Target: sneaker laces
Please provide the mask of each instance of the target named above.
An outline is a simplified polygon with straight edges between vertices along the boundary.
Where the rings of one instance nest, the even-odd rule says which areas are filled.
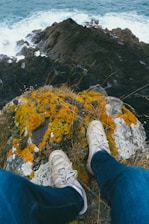
[[[75,181],[77,177],[77,171],[72,169],[72,163],[69,163],[66,161],[62,163],[59,158],[57,165],[56,163],[55,166],[55,168],[53,168],[52,176],[51,177],[55,186],[60,187],[62,187],[73,184],[74,180]]]
[[[105,135],[100,134],[99,136],[99,133],[94,133],[93,139],[94,137],[95,141],[93,142],[94,146],[98,147],[96,148],[101,147],[99,148],[103,147],[105,149],[109,149],[108,141],[107,140],[104,136]]]

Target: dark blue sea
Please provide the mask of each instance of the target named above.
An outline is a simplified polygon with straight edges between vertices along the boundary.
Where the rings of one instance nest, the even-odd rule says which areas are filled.
[[[43,29],[48,26],[55,22],[59,22],[70,17],[75,20],[78,24],[85,25],[85,23],[91,21],[91,19],[95,19],[99,20],[99,24],[104,28],[108,28],[110,30],[118,27],[123,28],[129,28],[139,39],[139,40],[144,42],[149,43],[149,0],[102,0],[58,0],[0,0],[0,43],[0,54],[5,54],[9,56],[15,56],[16,52],[16,41],[23,39],[25,40],[26,35],[32,31],[38,29]]]

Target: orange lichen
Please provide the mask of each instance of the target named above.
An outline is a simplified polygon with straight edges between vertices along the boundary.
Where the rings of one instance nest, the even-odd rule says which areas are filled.
[[[8,152],[7,156],[7,160],[11,155],[12,157],[12,150],[11,148]]]
[[[84,91],[77,95],[76,99],[83,103],[85,109],[86,109],[87,114],[85,117],[85,122],[87,127],[88,125],[88,124],[91,120],[95,119],[99,119],[102,122],[106,132],[107,137],[111,151],[112,154],[115,155],[117,154],[117,150],[115,142],[112,136],[116,127],[116,125],[113,120],[112,117],[107,114],[106,110],[106,106],[105,95],[98,92],[95,92],[91,90],[89,91]],[[84,146],[86,145],[84,144],[83,144]],[[86,142],[85,140],[84,142]],[[82,141],[83,143],[83,140]]]
[[[64,134],[65,135],[69,135],[70,133],[70,127],[69,123],[65,123],[63,124],[64,121],[55,119],[50,125],[51,135],[50,134],[50,139],[52,142],[56,142],[59,143],[62,139]]]
[[[16,123],[20,124],[19,125],[20,133],[23,134],[25,129],[26,127],[28,131],[31,132],[37,128],[44,120],[44,117],[42,116],[43,115],[38,113],[35,106],[35,102],[30,102],[29,99],[26,103],[22,104],[19,105],[16,112],[15,119]]]
[[[112,132],[110,128],[109,130],[106,131],[106,135],[108,140],[108,142],[110,149],[112,155],[114,156],[118,154],[118,152],[114,138],[113,138],[111,133],[114,131],[112,129]]]
[[[69,223],[70,224],[78,224],[78,220],[77,222],[76,220]]]
[[[32,153],[34,152],[35,144],[27,144],[26,148],[22,150],[21,148],[20,150],[19,139],[15,138],[14,138],[12,143],[15,150],[14,149],[14,153],[18,156],[21,156],[24,160],[25,161],[30,161],[32,162],[34,158]],[[11,155],[11,153],[7,154],[10,155]],[[12,153],[12,148],[11,151]]]
[[[116,125],[114,122],[112,117],[107,114],[106,110],[106,106],[105,95],[102,94],[97,92],[91,91],[82,91],[84,92],[79,95],[80,97],[83,95],[84,102],[84,106],[85,108],[88,112],[88,114],[85,118],[86,122],[86,127],[88,124],[94,117],[95,115],[95,118],[100,120],[102,122],[106,132],[108,141],[109,141],[109,144],[111,151],[112,154],[115,155],[117,154],[117,150],[115,142],[112,136],[116,127]],[[88,96],[85,98],[86,94]],[[85,100],[87,99],[88,101]]]
[[[11,102],[8,106],[9,110],[16,112],[14,117],[16,126],[20,131],[19,136],[13,138],[12,145],[16,150],[16,154],[22,157],[25,161],[29,161],[33,162],[33,152],[35,145],[26,143],[21,145],[20,139],[26,137],[26,138],[31,137],[36,129],[45,121],[49,121],[39,144],[37,145],[40,150],[44,149],[50,144],[56,143],[61,144],[70,140],[73,144],[73,142],[78,141],[82,148],[87,147],[86,134],[86,130],[90,121],[94,119],[99,119],[102,123],[105,129],[106,134],[108,139],[111,152],[113,155],[117,155],[117,149],[113,135],[116,125],[112,117],[107,113],[106,108],[107,103],[106,96],[102,93],[91,90],[85,90],[77,94],[71,91],[68,87],[54,88],[50,86],[45,86],[29,93],[22,97],[22,96],[17,98],[20,103],[16,105]],[[136,124],[137,120],[135,116],[124,106],[121,107],[122,113],[117,114],[117,116],[123,119],[129,126],[133,123]],[[9,157],[12,153],[12,150],[8,154]]]
[[[123,113],[122,114],[118,114],[117,117],[119,117],[123,119],[129,127],[130,125],[131,127],[132,122],[133,124],[137,124],[137,119],[134,114],[123,105],[122,108],[121,107]]]
[[[74,168],[78,171],[78,177],[80,181],[81,179],[81,182],[85,183],[83,184],[88,184],[89,180],[89,175],[86,168],[83,164],[80,164]]]
[[[79,131],[80,135],[80,142],[82,146],[82,147],[86,147],[87,145],[86,135],[86,131],[84,126],[82,126]]]
[[[17,138],[13,138],[12,145],[13,143],[13,146],[16,150],[19,149],[19,139]]]
[[[36,172],[32,171],[29,177],[30,179],[34,178],[35,173]]]
[[[112,136],[116,127],[116,125],[113,120],[113,118],[109,115],[107,114],[106,110],[106,106],[105,95],[98,92],[95,92],[91,90],[89,91],[84,91],[78,94],[75,99],[76,99],[82,103],[83,103],[84,107],[86,111],[85,118],[84,116],[86,127],[87,127],[89,122],[94,119],[98,119],[102,122],[106,132],[107,137],[111,151],[112,154],[115,155],[117,154],[117,150],[115,142]],[[83,146],[87,146],[86,145],[84,140]],[[83,136],[83,133],[80,135]]]
[[[51,120],[45,133],[43,137],[43,141],[39,144],[39,148],[42,148],[46,144],[48,138],[51,142],[55,142],[57,143],[61,142],[64,136],[70,136],[71,132],[71,128],[74,120],[76,119],[78,110],[77,107],[67,103],[61,101],[59,105],[59,100],[56,105],[56,102],[51,106],[55,107],[55,113],[50,116]],[[57,111],[56,113],[56,108],[58,108]],[[59,108],[57,107],[59,106]]]
[[[24,160],[25,161],[31,161],[32,162],[34,158],[32,153],[34,152],[35,145],[33,144],[28,144],[26,148],[22,150],[21,149],[17,149],[16,151],[16,155],[19,156],[21,156]]]

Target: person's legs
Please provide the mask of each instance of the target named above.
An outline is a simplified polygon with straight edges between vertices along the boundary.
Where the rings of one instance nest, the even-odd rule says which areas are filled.
[[[113,224],[148,224],[149,222],[149,171],[145,169],[138,167],[129,167],[122,164],[118,162],[105,151],[98,151],[93,157],[91,162],[91,166],[95,175],[97,181],[102,192],[109,203],[111,207],[111,219]]]
[[[61,179],[65,185],[58,188],[56,187],[46,187],[38,185],[32,183],[26,179],[14,174],[8,172],[3,170],[0,171],[0,223],[7,224],[11,223],[12,224],[45,224],[49,223],[54,224],[62,224],[73,220],[78,214],[86,211],[87,206],[85,203],[86,199],[84,195],[84,191],[80,184],[76,181],[76,176],[74,176],[73,171],[71,165],[68,170],[68,167],[66,162],[67,172],[67,179],[65,175],[57,174],[57,178],[55,176],[54,185],[59,177],[59,184]],[[60,159],[59,168],[63,168],[61,164],[64,160],[60,154]],[[52,160],[53,164],[52,163],[51,167],[55,164]],[[65,181],[62,180],[65,178]]]
[[[89,144],[89,154],[87,166],[89,171],[94,174],[101,189],[105,197],[109,203],[111,207],[111,219],[113,224],[148,224],[149,222],[149,171],[145,169],[137,167],[129,167],[122,164],[117,161],[110,155],[110,150],[106,138],[102,124],[98,121],[94,121],[89,124],[87,135],[87,139]]]

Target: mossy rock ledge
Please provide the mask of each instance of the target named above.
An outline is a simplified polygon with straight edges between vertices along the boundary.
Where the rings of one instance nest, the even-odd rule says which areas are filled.
[[[86,139],[86,132],[89,122],[95,119],[99,119],[102,123],[105,129],[112,155],[122,161],[126,161],[132,157],[138,152],[144,152],[146,147],[145,142],[146,136],[143,126],[131,110],[118,98],[108,96],[104,90],[98,85],[78,93],[77,94],[64,85],[58,88],[48,85],[50,86],[44,86],[36,90],[29,91],[15,98],[4,107],[2,113],[10,117],[13,125],[10,131],[10,137],[7,144],[8,150],[4,168],[10,171],[17,173],[30,179],[34,182],[45,186],[52,185],[50,178],[49,171],[48,159],[50,152],[57,149],[61,149],[65,151],[72,162],[73,166],[78,172],[78,176],[79,180],[87,190],[89,204],[89,208],[93,208],[89,212],[91,218],[97,220],[97,208],[99,205],[99,191],[94,178],[89,175],[86,169],[86,162],[88,151],[88,145]],[[105,202],[102,206],[106,207]],[[109,223],[105,221],[102,223]],[[86,222],[87,223],[91,223],[90,221]]]

